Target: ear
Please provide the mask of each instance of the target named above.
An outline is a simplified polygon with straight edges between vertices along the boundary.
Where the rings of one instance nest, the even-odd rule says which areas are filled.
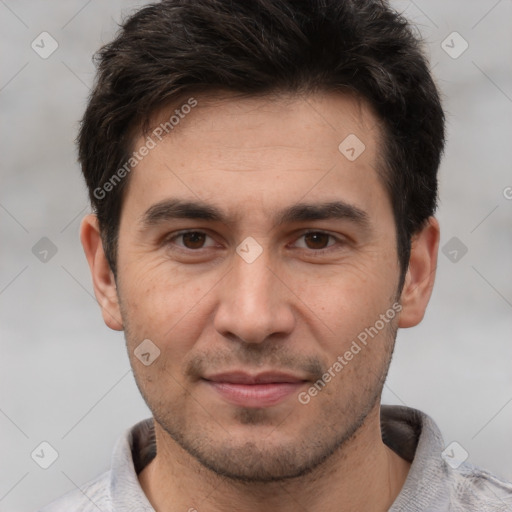
[[[104,321],[110,329],[121,331],[123,327],[117,293],[117,288],[113,272],[111,270],[105,255],[99,229],[99,224],[96,215],[90,214],[85,217],[82,221],[80,231],[80,238],[90,269],[96,298],[101,308]]]
[[[425,311],[431,295],[435,279],[440,234],[439,223],[434,217],[430,217],[423,229],[414,235],[411,242],[411,255],[403,289],[401,295],[402,310],[399,319],[399,327],[403,328],[412,327],[420,323],[424,317]]]

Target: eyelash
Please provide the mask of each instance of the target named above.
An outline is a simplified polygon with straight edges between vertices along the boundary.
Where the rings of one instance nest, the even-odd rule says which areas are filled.
[[[317,230],[310,230],[301,233],[296,241],[306,236],[306,235],[317,234],[326,235],[336,242],[322,249],[317,249],[299,248],[299,250],[305,251],[317,255],[325,254],[333,250],[339,249],[335,246],[345,245],[346,241],[328,232]],[[213,238],[208,233],[198,230],[185,230],[176,233],[166,239],[165,244],[170,245],[175,240],[187,234],[194,233],[205,235],[210,238]],[[178,246],[180,250],[187,252],[193,252],[197,253],[209,247],[202,247],[198,249],[191,249],[184,247]]]

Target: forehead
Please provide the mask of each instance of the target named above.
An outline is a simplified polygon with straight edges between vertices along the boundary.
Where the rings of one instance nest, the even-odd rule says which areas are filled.
[[[378,178],[380,127],[377,118],[367,103],[351,95],[336,93],[318,93],[305,96],[287,94],[259,97],[243,97],[223,94],[186,98],[156,112],[152,117],[149,131],[135,140],[134,151],[152,139],[154,146],[131,173],[127,194],[142,206],[166,199],[171,189],[174,196],[208,200],[219,199],[242,204],[248,194],[263,204],[283,200],[288,195],[298,200],[305,195],[313,201],[317,196],[334,200],[336,195],[342,191],[348,201],[355,202],[355,195],[367,195],[369,200],[377,193],[385,193]],[[193,108],[184,107],[195,103]]]
[[[150,116],[150,128],[147,135],[151,135],[151,129],[168,125],[162,136],[167,139],[175,139],[182,143],[187,143],[201,134],[208,133],[209,140],[222,139],[228,131],[231,142],[241,148],[260,147],[266,140],[274,145],[281,143],[296,149],[312,149],[311,132],[323,132],[324,137],[313,142],[321,150],[341,140],[347,135],[354,132],[371,145],[379,133],[379,120],[370,104],[356,93],[322,92],[306,94],[278,93],[266,95],[245,95],[219,91],[204,95],[184,96],[167,107],[161,107]],[[251,130],[251,137],[247,137],[247,130]],[[140,136],[139,143],[143,140],[144,136]],[[326,137],[328,131],[331,137]],[[194,107],[188,108],[193,103]]]

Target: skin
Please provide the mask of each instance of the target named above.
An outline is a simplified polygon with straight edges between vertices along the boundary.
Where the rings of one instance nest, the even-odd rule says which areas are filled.
[[[411,465],[383,444],[380,432],[380,397],[393,350],[397,328],[411,327],[421,322],[433,287],[439,240],[439,225],[432,217],[413,238],[411,258],[403,289],[397,290],[400,277],[392,205],[378,172],[380,127],[369,105],[349,95],[317,93],[306,96],[241,97],[197,96],[198,106],[135,167],[130,176],[121,217],[116,280],[106,262],[95,215],[86,216],[81,225],[81,239],[91,270],[95,292],[107,326],[124,332],[136,383],[154,416],[158,456],[138,475],[141,486],[156,510],[163,512],[194,509],[211,512],[226,510],[263,511],[323,511],[388,510],[400,491]],[[307,391],[367,327],[371,326],[399,300],[402,310],[304,406],[293,393],[275,405],[257,408],[232,404],[200,377],[235,369],[255,373],[270,370],[282,370],[304,379],[297,391]],[[365,212],[366,225],[349,218],[297,221],[274,225],[275,212],[299,202],[314,204],[340,200]],[[149,207],[170,198],[207,202],[225,212],[226,220],[168,219],[148,226],[141,221]],[[350,134],[356,134],[367,148],[353,163],[343,156],[337,146]],[[149,367],[140,363],[133,351],[147,338],[160,348],[161,354]],[[250,264],[235,249],[249,236],[257,241],[263,252]],[[180,230],[201,231],[197,238],[175,237]],[[158,111],[154,121],[166,120],[171,108]],[[303,236],[313,230],[327,235]],[[133,148],[145,143],[142,135]]]

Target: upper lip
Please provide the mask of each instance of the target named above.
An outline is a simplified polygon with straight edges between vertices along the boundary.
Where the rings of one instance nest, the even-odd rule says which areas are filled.
[[[305,381],[306,379],[286,373],[277,371],[270,371],[257,374],[251,374],[240,371],[234,371],[232,372],[227,372],[215,374],[204,378],[206,380],[214,382],[218,382],[238,384],[254,384],[277,383],[296,383]]]

